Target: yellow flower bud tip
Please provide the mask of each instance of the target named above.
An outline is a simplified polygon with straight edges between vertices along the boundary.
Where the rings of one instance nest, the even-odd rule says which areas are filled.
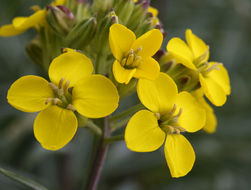
[[[35,12],[36,12],[38,11],[42,9],[37,5],[33,5],[35,6],[32,6],[29,8]]]

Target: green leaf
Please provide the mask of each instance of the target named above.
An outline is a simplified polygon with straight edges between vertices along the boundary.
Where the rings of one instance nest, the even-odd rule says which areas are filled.
[[[1,173],[6,176],[12,179],[13,180],[18,182],[22,184],[35,190],[48,190],[48,189],[44,187],[36,182],[35,182],[32,180],[22,176],[13,172],[6,170],[2,168],[0,168],[0,173]]]

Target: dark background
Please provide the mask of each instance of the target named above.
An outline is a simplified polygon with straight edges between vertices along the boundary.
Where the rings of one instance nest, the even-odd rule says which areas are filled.
[[[162,149],[151,153],[140,153],[130,152],[123,141],[112,145],[109,150],[100,184],[100,190],[173,190],[179,189],[218,190],[244,190],[251,189],[251,83],[251,0],[153,0],[152,5],[160,10],[159,17],[164,24],[164,28],[167,32],[167,40],[175,36],[184,38],[185,29],[191,28],[195,34],[199,36],[210,45],[211,60],[222,62],[228,70],[231,78],[232,93],[224,107],[214,109],[218,118],[217,132],[211,135],[201,132],[187,136],[196,151],[196,162],[192,171],[185,177],[177,179],[171,179]],[[64,148],[56,152],[47,151],[41,148],[33,136],[32,124],[35,114],[27,114],[17,110],[7,104],[6,97],[7,89],[19,77],[29,74],[41,74],[41,69],[32,63],[26,54],[24,47],[34,35],[34,31],[30,30],[21,35],[7,38],[0,38],[0,167],[11,170],[30,178],[53,190],[79,189],[87,170],[91,144],[91,134],[84,128],[79,129],[74,139]],[[35,4],[44,5],[49,1],[41,0],[0,0],[0,25],[10,23],[15,16],[23,16],[31,14],[29,7]],[[0,190],[24,190],[28,188],[0,175]]]

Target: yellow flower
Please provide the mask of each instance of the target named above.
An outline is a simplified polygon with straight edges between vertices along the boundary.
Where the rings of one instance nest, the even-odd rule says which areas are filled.
[[[170,170],[172,177],[180,177],[185,175],[192,169],[195,159],[195,153],[189,141],[180,133],[183,132],[195,132],[201,129],[205,123],[205,111],[200,107],[195,99],[187,92],[178,93],[177,87],[174,81],[166,74],[160,73],[159,77],[153,81],[145,79],[140,79],[138,83],[137,90],[138,96],[143,105],[150,110],[142,110],[136,113],[130,120],[127,125],[125,132],[125,140],[128,148],[133,151],[140,152],[150,152],[159,148],[165,141],[165,145],[164,147],[166,160]]]
[[[4,25],[0,27],[0,36],[4,36],[5,37],[10,36],[14,36],[20,34],[33,27],[35,27],[39,25],[43,25],[45,21],[46,17],[46,10],[44,9],[40,10],[35,10],[37,11],[31,15],[27,17],[16,17],[12,20],[12,24],[10,24]],[[65,0],[57,0],[53,2],[50,4],[53,6],[59,5],[63,5],[65,2]],[[37,7],[35,8],[37,9]]]
[[[113,73],[115,78],[117,82],[122,83],[128,84],[132,78],[132,77],[137,78],[144,78],[153,80],[157,78],[159,74],[159,70],[160,70],[158,62],[154,59],[152,57],[159,49],[163,41],[163,37],[162,33],[158,30],[154,29],[144,34],[137,39],[134,33],[130,30],[124,26],[120,24],[113,24],[110,28],[109,37],[110,47],[113,54],[116,59],[113,65]]]
[[[25,112],[36,112],[41,111],[37,116],[34,123],[34,135],[44,148],[50,150],[56,150],[61,148],[67,144],[72,139],[76,132],[78,124],[77,119],[74,113],[75,109],[80,114],[89,118],[99,118],[107,116],[117,108],[119,99],[117,89],[111,81],[102,75],[92,75],[93,67],[91,60],[81,53],[68,49],[68,52],[60,55],[53,60],[49,68],[49,76],[51,83],[41,77],[31,75],[22,77],[13,83],[8,92],[7,98],[9,103],[15,108]]]
[[[217,123],[217,119],[213,109],[212,108],[206,101],[203,96],[203,93],[201,89],[199,89],[193,92],[192,93],[192,94],[196,99],[200,105],[204,108],[206,115],[206,122],[204,126],[203,125],[203,130],[210,134],[215,132],[216,131]]]
[[[186,38],[187,44],[179,38],[174,38],[169,41],[167,45],[167,51],[173,55],[177,61],[190,69],[194,70],[198,72],[201,86],[206,96],[214,105],[218,106],[222,106],[226,101],[226,96],[230,94],[230,83],[228,73],[223,64],[215,62],[208,62],[209,56],[209,48],[202,40],[192,33],[192,32],[189,28],[186,32]]]

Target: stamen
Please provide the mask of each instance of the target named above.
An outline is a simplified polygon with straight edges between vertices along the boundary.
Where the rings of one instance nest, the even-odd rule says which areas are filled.
[[[72,111],[76,111],[76,109],[72,104],[68,104],[66,108],[67,109]]]
[[[177,105],[175,103],[172,109],[169,113],[171,115],[173,115],[175,112],[177,108]]]
[[[209,53],[209,45],[208,48],[205,52],[205,53],[200,56],[196,59],[195,59],[194,63],[196,63],[194,64],[198,66],[203,62],[201,61],[205,60]]]
[[[142,51],[143,48],[141,46],[136,49],[138,50],[135,50],[135,54],[137,54]]]
[[[122,58],[121,65],[124,67],[126,64],[126,58],[124,58],[123,60]]]
[[[213,65],[212,66],[204,72],[206,73],[204,74],[208,74],[210,71],[215,70],[219,70],[221,69],[217,66],[222,65],[222,63],[217,63]]]
[[[57,92],[58,88],[56,85],[50,82],[49,85],[53,90],[55,92]]]
[[[160,113],[154,113],[155,116],[159,121],[160,117]]]
[[[135,56],[133,55],[135,54],[129,54],[126,64],[128,66],[132,65],[134,61]]]
[[[53,101],[54,106],[55,105],[62,104],[63,102],[58,98],[54,98]]]
[[[206,69],[209,65],[209,63],[208,62],[204,62],[206,63],[202,64],[198,67],[198,71],[201,72]]]
[[[47,98],[46,102],[44,103],[47,104],[52,101],[53,101],[54,98]]]
[[[70,81],[66,81],[66,83],[65,83],[63,88],[66,95],[67,93],[68,95],[68,88],[70,84]]]
[[[140,56],[136,56],[133,63],[132,64],[133,67],[137,67],[141,64],[142,60],[142,57]]]
[[[58,86],[60,90],[63,86],[63,83],[65,79],[66,78],[61,78],[61,81],[60,79]]]

